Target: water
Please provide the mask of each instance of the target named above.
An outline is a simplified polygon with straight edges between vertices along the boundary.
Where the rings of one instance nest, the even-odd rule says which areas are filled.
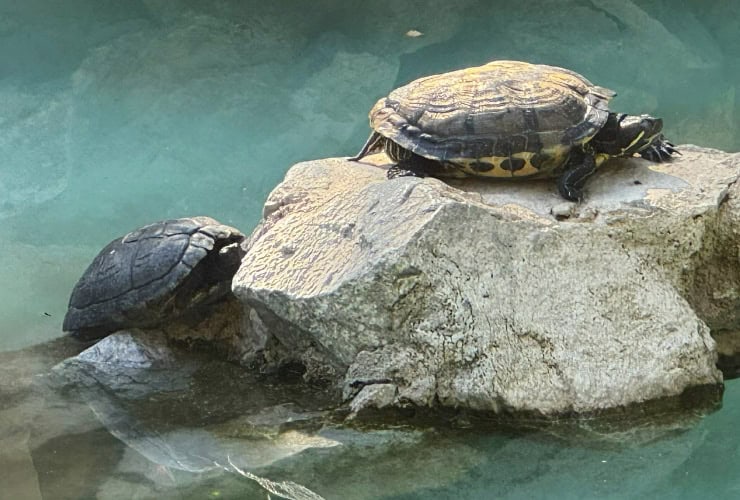
[[[263,200],[292,164],[303,159],[354,154],[368,134],[366,113],[378,97],[418,76],[506,58],[561,65],[580,72],[596,83],[619,91],[612,108],[634,113],[650,113],[665,118],[667,135],[676,143],[688,142],[733,151],[740,151],[740,3],[730,0],[712,2],[655,0],[465,1],[304,1],[92,0],[0,0],[0,284],[0,350],[17,349],[59,336],[70,289],[90,260],[109,240],[145,223],[169,217],[206,214],[248,232],[259,218]],[[628,497],[648,495],[694,497],[703,491],[727,498],[736,497],[738,485],[731,472],[740,462],[731,422],[740,400],[735,386],[729,384],[724,409],[666,445],[672,460],[680,448],[683,459],[670,467],[657,455],[638,461],[642,448],[613,451],[603,468],[600,452],[554,444],[525,448],[535,459],[511,458],[519,442],[498,437],[476,442],[481,465],[432,486],[407,486],[407,493],[383,493],[374,480],[364,487],[388,498],[452,498],[459,489],[469,498],[487,498],[491,490],[503,497],[562,495]],[[602,490],[601,477],[609,482],[630,477],[635,486]],[[439,460],[460,462],[462,444],[457,443]],[[340,471],[361,468],[361,463],[349,463]],[[408,30],[418,30],[423,36],[406,36]],[[660,469],[654,479],[646,472]]]

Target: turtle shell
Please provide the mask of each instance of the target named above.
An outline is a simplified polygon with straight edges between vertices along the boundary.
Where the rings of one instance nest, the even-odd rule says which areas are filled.
[[[381,135],[415,154],[461,167],[465,174],[491,176],[526,176],[553,173],[566,162],[570,148],[585,144],[603,127],[609,115],[608,101],[616,94],[611,90],[596,86],[575,72],[561,68],[516,61],[495,61],[482,66],[421,78],[395,90],[377,102],[370,112],[371,127]]]
[[[239,244],[245,238],[241,232],[208,217],[196,217],[161,221],[145,226],[111,242],[98,254],[74,287],[62,328],[83,340],[99,338],[118,329],[134,327],[153,327],[198,305],[212,301],[229,292],[232,278],[238,268],[243,253]]]

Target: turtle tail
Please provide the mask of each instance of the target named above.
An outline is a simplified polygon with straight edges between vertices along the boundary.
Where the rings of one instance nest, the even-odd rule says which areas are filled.
[[[350,161],[358,161],[366,156],[382,149],[384,144],[384,138],[377,132],[373,132],[368,139],[365,144],[357,155],[346,160]]]

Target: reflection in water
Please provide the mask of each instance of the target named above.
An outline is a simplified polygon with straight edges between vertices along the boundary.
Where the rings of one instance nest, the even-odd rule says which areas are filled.
[[[266,498],[266,491],[283,498],[536,498],[547,494],[583,496],[668,497],[670,482],[716,454],[738,448],[725,438],[732,431],[739,409],[732,406],[706,417],[698,413],[649,416],[623,421],[565,421],[528,429],[491,426],[484,430],[456,429],[447,424],[421,428],[356,428],[340,426],[328,419],[326,394],[297,385],[276,384],[269,378],[252,376],[234,365],[173,349],[167,365],[144,367],[119,364],[109,366],[74,360],[50,368],[80,347],[65,339],[46,346],[0,355],[0,365],[24,374],[22,383],[1,377],[0,393],[10,404],[2,410],[4,434],[0,465],[21,472],[18,499],[35,490],[45,498],[151,498],[201,498],[215,494],[227,498]],[[740,485],[732,475],[714,489],[721,494]],[[737,387],[730,385],[730,398],[737,399]],[[178,381],[175,385],[165,382],[165,373]],[[629,484],[617,478],[631,477]]]
[[[157,466],[174,488],[180,485],[172,471],[182,471],[202,477],[209,477],[224,470],[238,473],[274,493],[294,500],[322,498],[306,488],[292,482],[276,483],[243,469],[262,469],[308,449],[332,447],[340,443],[319,436],[282,428],[309,424],[324,416],[320,409],[306,413],[284,406],[256,406],[285,396],[285,387],[277,384],[275,392],[269,390],[271,383],[246,374],[236,366],[168,347],[165,337],[160,333],[132,331],[109,336],[76,357],[59,364],[52,369],[55,384],[68,389],[87,405],[110,434]],[[319,405],[328,399],[319,392],[302,390],[295,396],[299,401],[311,396],[311,403]],[[209,399],[220,402],[221,412],[213,414],[198,387],[209,386]],[[232,430],[240,426],[244,432],[251,431],[249,439],[222,433],[224,426]],[[151,412],[153,400],[159,406],[169,406],[170,418],[162,419],[161,409]],[[111,363],[110,352],[126,357]],[[220,422],[230,414],[240,416],[226,423]],[[230,405],[235,393],[242,396],[236,404]],[[199,428],[187,427],[188,420],[197,423]]]

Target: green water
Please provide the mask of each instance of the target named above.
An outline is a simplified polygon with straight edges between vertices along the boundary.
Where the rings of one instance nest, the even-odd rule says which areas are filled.
[[[376,99],[394,87],[422,75],[508,58],[566,66],[619,93],[612,107],[630,113],[650,113],[664,118],[666,135],[675,143],[692,143],[733,151],[740,149],[740,2],[671,0],[364,1],[72,0],[0,0],[0,284],[0,350],[17,349],[59,336],[70,289],[90,260],[106,242],[144,223],[165,218],[207,214],[249,232],[259,218],[264,199],[292,164],[303,159],[354,154],[368,134],[366,114]],[[666,455],[638,446],[605,452],[550,442],[531,444],[496,436],[469,445],[457,440],[439,459],[455,464],[467,459],[460,450],[473,446],[478,462],[453,478],[445,476],[431,488],[421,481],[404,493],[383,492],[383,482],[363,481],[364,498],[614,497],[737,498],[738,439],[734,429],[740,396],[730,383],[724,409],[675,439],[661,442]],[[359,462],[334,466],[338,472],[363,468]],[[410,29],[423,36],[406,36]]]

